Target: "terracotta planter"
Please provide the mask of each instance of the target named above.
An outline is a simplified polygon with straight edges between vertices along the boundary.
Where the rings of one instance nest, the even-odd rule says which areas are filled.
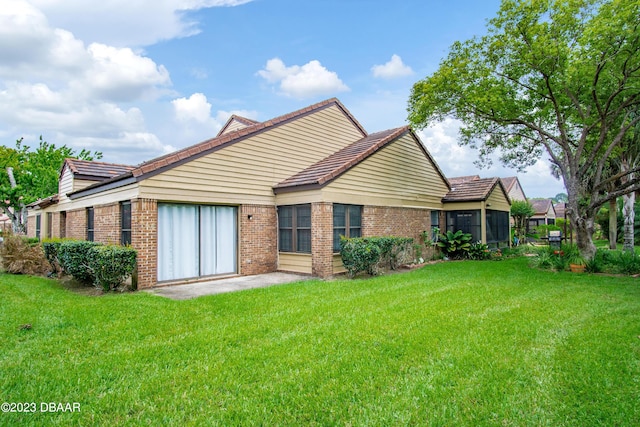
[[[571,272],[577,273],[581,273],[585,272],[585,270],[586,266],[581,264],[570,264],[570,268]]]

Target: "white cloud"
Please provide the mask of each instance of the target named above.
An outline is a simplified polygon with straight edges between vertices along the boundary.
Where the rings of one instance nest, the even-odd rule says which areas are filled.
[[[85,80],[78,83],[84,87],[91,90],[91,96],[116,101],[130,101],[149,96],[153,97],[157,95],[160,87],[169,85],[171,81],[168,72],[164,66],[158,65],[151,59],[137,55],[130,48],[117,48],[97,43],[93,43],[87,48],[92,60],[92,66],[85,74]],[[78,84],[77,80],[74,84]]]
[[[412,69],[408,66],[404,64],[400,56],[393,54],[390,60],[386,63],[382,65],[374,65],[371,69],[374,77],[381,78],[390,79],[400,77],[408,76],[414,73]]]
[[[179,98],[172,101],[172,103],[176,117],[179,121],[185,121],[194,120],[200,122],[204,122],[210,119],[211,109],[211,105],[204,94],[200,93],[194,93],[188,98]]]
[[[479,157],[478,151],[467,146],[458,145],[460,122],[452,119],[447,119],[442,122],[436,123],[417,133],[419,137],[447,177],[451,177],[477,174],[483,177],[499,177],[518,176],[527,197],[552,197],[561,192],[565,192],[562,182],[551,175],[548,161],[543,158],[524,172],[519,172],[505,167],[500,163],[498,154],[492,155],[493,165],[485,169],[478,168],[474,163]]]
[[[288,67],[278,57],[268,60],[263,70],[259,70],[257,74],[264,78],[268,82],[273,84],[279,82],[280,90],[282,94],[299,99],[313,97],[319,95],[328,95],[350,90],[341,80],[336,73],[328,70],[317,60],[313,60],[302,66],[295,65]]]
[[[120,47],[127,46],[147,46],[162,40],[190,36],[199,32],[197,22],[189,19],[184,12],[224,6],[237,6],[250,2],[251,0],[138,0],[104,0],[98,1],[76,0],[30,0],[30,2],[43,12],[54,26],[67,29],[88,43],[98,42]]]

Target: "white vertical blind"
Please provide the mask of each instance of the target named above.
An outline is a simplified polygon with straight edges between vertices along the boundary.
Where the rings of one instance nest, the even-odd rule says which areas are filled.
[[[237,216],[235,207],[223,207],[217,206],[216,211],[217,218],[216,225],[216,230],[217,236],[216,240],[217,254],[217,267],[216,274],[231,273],[236,271],[237,240],[236,235],[237,228],[236,223]]]
[[[185,205],[158,204],[158,280],[161,281],[198,276],[198,223],[197,206]]]
[[[201,261],[200,272],[202,276],[217,274],[216,267],[217,248],[216,229],[216,206],[200,206],[200,263]]]
[[[158,280],[163,281],[235,272],[237,264],[236,258],[237,246],[237,212],[235,207],[186,205],[178,204],[158,204]]]

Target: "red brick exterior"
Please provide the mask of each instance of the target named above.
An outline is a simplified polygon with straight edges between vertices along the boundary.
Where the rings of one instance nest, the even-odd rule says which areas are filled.
[[[29,216],[27,219],[27,236],[31,238],[35,238],[36,236],[36,216]]]
[[[131,246],[137,251],[137,286],[139,289],[152,287],[157,283],[157,241],[158,219],[157,201],[149,199],[136,199],[131,201],[132,238],[132,242]]]
[[[94,241],[106,244],[120,244],[120,203],[113,203],[113,204],[97,206],[94,207]]]
[[[311,243],[312,261],[312,274],[321,277],[330,277],[333,273],[333,203],[319,202],[317,203],[312,203],[311,208],[312,239]]]
[[[87,236],[87,218],[86,209],[81,209],[73,210],[67,212],[67,224],[66,228],[67,233],[67,237],[73,239],[85,240]]]
[[[415,242],[421,242],[420,235],[422,231],[430,230],[430,210],[426,209],[371,206],[364,206],[362,217],[362,232],[363,236],[388,236],[409,237],[414,238]]]
[[[240,273],[244,275],[251,275],[277,271],[277,212],[275,206],[261,205],[242,205],[239,209],[240,211],[239,244],[239,263]]]

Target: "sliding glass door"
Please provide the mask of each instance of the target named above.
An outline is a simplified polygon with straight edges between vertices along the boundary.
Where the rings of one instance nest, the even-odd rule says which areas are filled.
[[[233,273],[237,271],[237,207],[176,204],[158,204],[158,281],[175,280],[220,274]]]

